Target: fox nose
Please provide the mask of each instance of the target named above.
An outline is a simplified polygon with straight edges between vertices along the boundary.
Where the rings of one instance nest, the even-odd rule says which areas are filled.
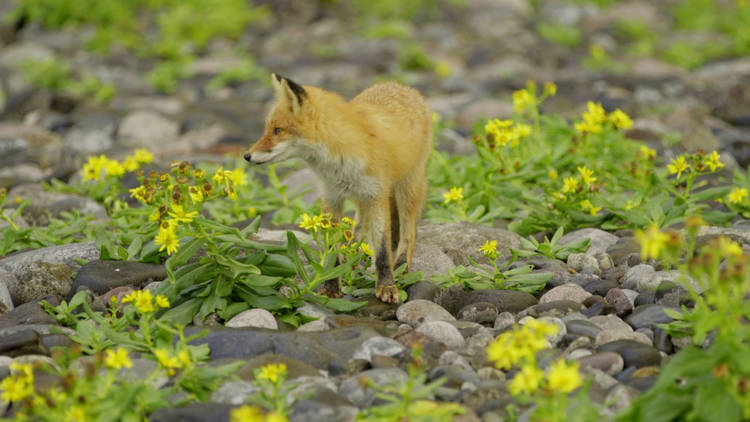
[[[249,153],[245,153],[243,157],[246,161],[251,162],[251,154]]]

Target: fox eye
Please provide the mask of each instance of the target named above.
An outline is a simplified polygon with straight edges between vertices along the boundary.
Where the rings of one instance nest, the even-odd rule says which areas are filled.
[[[276,127],[275,129],[274,127],[273,133],[274,135],[278,135],[282,132],[282,128],[278,127]]]

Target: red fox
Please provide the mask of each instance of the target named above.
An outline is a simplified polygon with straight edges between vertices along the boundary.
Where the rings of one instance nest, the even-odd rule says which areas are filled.
[[[416,237],[416,227],[424,204],[427,186],[426,166],[432,143],[432,120],[431,113],[422,95],[415,89],[394,82],[376,83],[348,102],[337,94],[312,86],[303,86],[274,73],[272,79],[277,101],[267,118],[264,134],[243,156],[249,162],[258,164],[276,162],[292,158],[304,159],[321,180],[323,209],[337,219],[342,216],[344,200],[351,197],[356,206],[357,236],[361,241],[368,232],[375,252],[376,296],[384,302],[399,303],[399,293],[393,279],[393,263],[411,265]],[[340,280],[328,280],[324,287],[325,294],[336,297],[340,291]]]

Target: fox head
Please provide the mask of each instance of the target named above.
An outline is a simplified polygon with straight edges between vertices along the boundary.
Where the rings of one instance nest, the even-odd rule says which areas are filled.
[[[248,162],[259,164],[277,162],[302,155],[301,151],[310,141],[310,134],[306,133],[304,122],[310,120],[305,117],[311,110],[309,93],[300,85],[289,79],[277,74],[272,74],[272,82],[276,95],[277,101],[267,117],[264,133],[260,139],[243,155]]]

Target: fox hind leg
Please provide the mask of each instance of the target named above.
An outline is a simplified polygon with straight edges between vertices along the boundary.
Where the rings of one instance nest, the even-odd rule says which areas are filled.
[[[370,221],[370,233],[372,240],[372,244],[376,252],[375,260],[376,278],[376,296],[382,301],[388,303],[399,303],[399,292],[393,278],[392,250],[391,245],[391,222],[390,195],[387,193],[378,199],[372,211],[372,218]]]
[[[395,255],[394,254],[395,267],[399,267],[406,262],[408,271],[411,265],[416,239],[416,229],[421,213],[425,197],[426,189],[424,170],[420,169],[413,173],[397,185],[394,190],[394,194],[398,210],[399,228],[399,240]]]

